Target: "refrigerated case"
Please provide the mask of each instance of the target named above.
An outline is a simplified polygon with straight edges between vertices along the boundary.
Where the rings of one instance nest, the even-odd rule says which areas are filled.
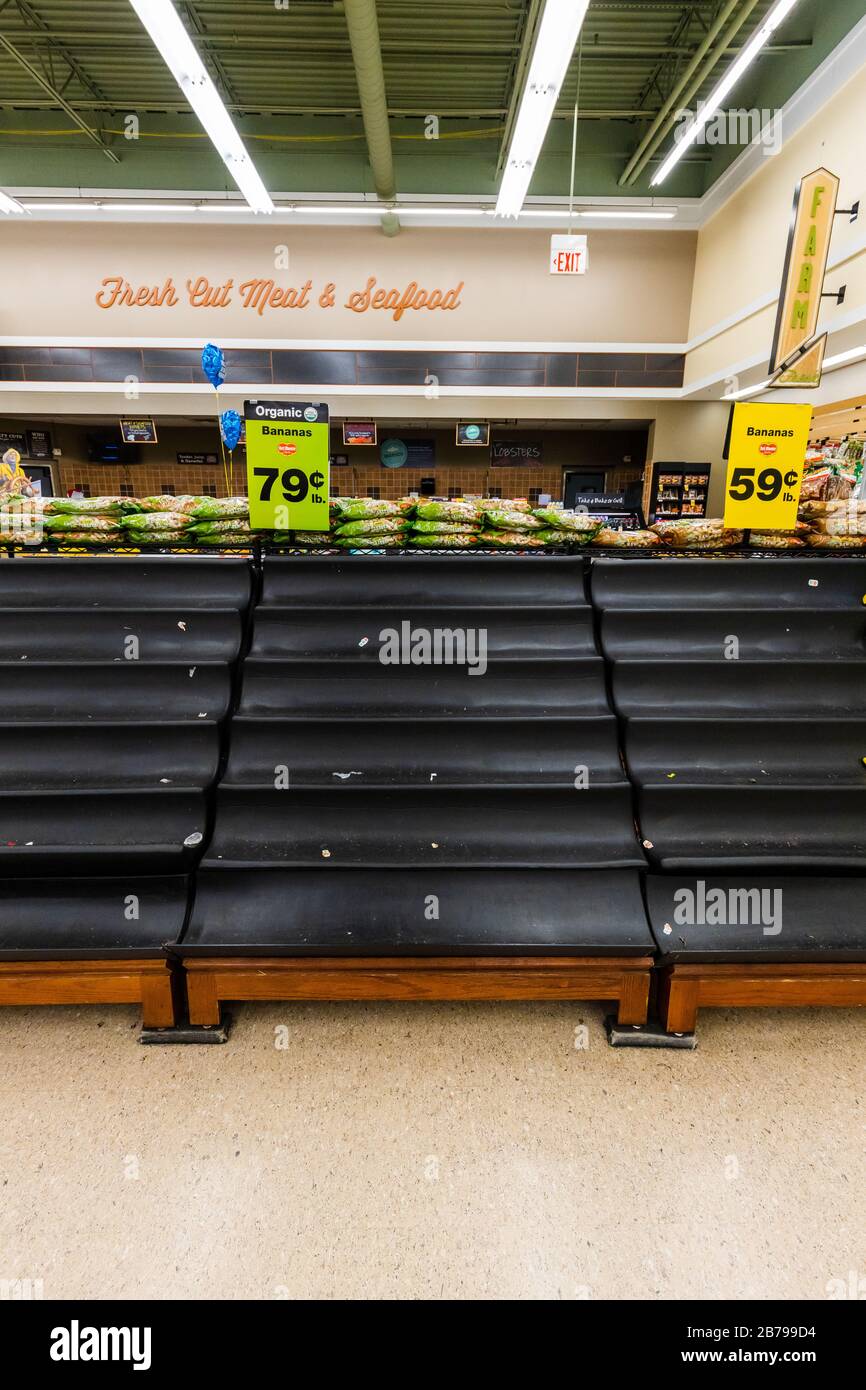
[[[643,509],[648,521],[684,517],[706,517],[710,472],[710,464],[654,463],[646,476],[643,501]]]

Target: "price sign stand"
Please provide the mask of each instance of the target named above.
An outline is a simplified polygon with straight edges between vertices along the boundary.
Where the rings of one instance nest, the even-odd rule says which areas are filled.
[[[793,530],[795,526],[812,410],[810,405],[738,404],[734,407],[725,492],[724,522],[726,526],[739,529]]]
[[[251,528],[281,531],[329,531],[329,408],[322,403],[249,401],[245,403],[247,476]]]

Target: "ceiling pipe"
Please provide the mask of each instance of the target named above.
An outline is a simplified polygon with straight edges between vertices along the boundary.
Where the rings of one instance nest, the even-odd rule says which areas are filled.
[[[375,0],[345,0],[344,6],[361,107],[362,119],[375,189],[379,199],[387,203],[396,197],[396,184],[381,49]],[[400,223],[392,213],[382,217],[381,227],[386,235],[393,236],[399,232]]]
[[[717,47],[709,52],[741,0],[727,0],[649,128],[645,133],[618,181],[620,187],[634,183],[676,120],[678,110],[686,106],[730,46],[734,37],[759,0],[746,0],[741,9],[735,16]]]

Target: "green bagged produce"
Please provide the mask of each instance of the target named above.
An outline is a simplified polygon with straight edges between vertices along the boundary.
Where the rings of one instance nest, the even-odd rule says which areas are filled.
[[[591,539],[603,525],[603,520],[591,516],[587,513],[551,506],[534,508],[534,516],[549,527],[558,530],[566,530],[584,533],[589,533],[586,539]]]
[[[478,504],[483,512],[497,508],[509,511],[532,512],[532,507],[528,499],[507,499],[490,497],[481,499]]]
[[[56,540],[63,545],[84,543],[105,545],[118,544],[128,544],[128,535],[120,527],[114,530],[102,532],[76,530],[72,531],[64,531],[56,534]]]
[[[469,548],[475,546],[478,538],[476,533],[463,534],[445,533],[431,533],[414,533],[410,536],[409,543],[412,547],[429,548]]]
[[[557,530],[548,528],[533,534],[547,545],[570,544],[587,544],[591,538],[589,533],[582,533],[564,530]]]
[[[299,531],[294,533],[274,533],[273,537],[274,543],[285,544],[296,544],[306,546],[330,546],[334,544],[329,532],[317,532]]]
[[[57,515],[53,514],[43,514],[43,524],[46,530],[52,533],[59,533],[75,531],[93,533],[106,533],[118,530],[118,518],[107,516],[97,516],[86,514],[65,514]]]
[[[391,533],[404,532],[409,524],[403,517],[378,517],[351,521],[338,526],[334,533],[336,537],[341,538],[371,534],[381,535]]]
[[[397,501],[385,499],[339,497],[333,500],[333,510],[338,524],[349,522],[384,517],[403,517],[409,509],[407,505],[408,499]]]
[[[123,510],[132,513],[141,512],[145,513],[180,512],[187,513],[210,500],[214,500],[202,496],[192,495],[181,495],[175,496],[167,494],[157,496],[147,497],[139,499],[124,499]]]
[[[541,548],[545,543],[539,535],[528,532],[506,531],[494,531],[480,532],[477,538],[479,546],[506,548]]]
[[[174,512],[166,513],[135,513],[121,517],[121,524],[132,535],[145,534],[149,531],[186,531],[192,523],[190,515]]]
[[[443,521],[466,522],[479,524],[482,518],[480,506],[476,503],[456,500],[437,502],[418,502],[416,508],[417,519],[428,521]]]
[[[125,499],[112,496],[102,496],[94,498],[66,498],[54,497],[47,499],[44,505],[44,513],[53,515],[66,514],[84,515],[92,513],[108,516],[116,516],[120,514]]]
[[[233,518],[249,518],[249,503],[247,497],[233,497],[231,498],[206,498],[196,499],[196,505],[190,509],[190,515],[199,520]]]
[[[234,546],[243,545],[249,547],[252,537],[248,532],[238,531],[224,531],[216,534],[194,537],[196,543],[207,546]]]
[[[249,534],[251,529],[248,521],[242,518],[229,518],[224,520],[193,522],[189,528],[189,533],[199,537],[208,537],[230,532],[235,532]]]
[[[404,537],[400,535],[390,533],[376,536],[367,534],[349,537],[337,538],[334,543],[341,548],[356,549],[401,548],[404,544]]]
[[[478,529],[477,522],[475,526],[467,522],[455,522],[428,520],[416,520],[410,524],[413,533],[448,535],[446,534],[461,535],[470,534]]]
[[[514,531],[519,530],[533,531],[542,529],[543,523],[530,513],[517,510],[510,510],[498,507],[491,507],[484,512],[486,524],[497,529]]]

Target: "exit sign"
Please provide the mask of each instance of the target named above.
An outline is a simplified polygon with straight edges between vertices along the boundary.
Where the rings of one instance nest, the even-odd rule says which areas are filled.
[[[551,274],[585,274],[588,267],[587,235],[566,235],[556,234],[551,236],[549,270]]]

